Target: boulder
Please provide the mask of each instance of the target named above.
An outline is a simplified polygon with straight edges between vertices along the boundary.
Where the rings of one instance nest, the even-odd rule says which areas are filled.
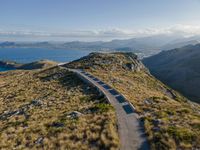
[[[82,114],[83,116],[83,114],[77,111],[74,111],[70,112],[67,116],[68,118],[72,118],[72,119],[80,117]]]

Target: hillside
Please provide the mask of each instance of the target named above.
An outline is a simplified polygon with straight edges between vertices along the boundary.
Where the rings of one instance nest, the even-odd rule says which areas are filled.
[[[36,70],[19,70],[0,73],[0,117],[1,121],[0,130],[0,145],[1,149],[62,149],[118,149],[120,145],[117,131],[118,127],[114,109],[97,91],[94,87],[91,87],[83,83],[74,73],[67,71],[65,67],[82,69],[97,77],[122,94],[134,105],[139,116],[138,118],[140,122],[145,128],[145,132],[151,145],[151,149],[194,149],[200,148],[200,105],[192,103],[175,91],[169,88],[153,77],[149,72],[133,53],[91,53],[89,55],[69,63],[61,67],[57,66]]]
[[[119,143],[115,115],[113,108],[108,104],[104,97],[103,97],[92,87],[86,85],[78,78],[73,73],[66,71],[66,69],[58,67],[53,67],[40,70],[25,71],[19,70],[0,73],[0,149],[67,149],[71,150],[76,149],[81,149],[85,150],[92,149],[118,149]]]
[[[41,60],[39,61],[38,61],[26,64],[22,64],[21,66],[16,68],[17,69],[29,70],[38,69],[46,68],[51,67],[57,65],[57,62],[52,61],[48,60]]]
[[[195,40],[190,39],[186,39],[184,40],[180,40],[182,41],[176,40],[167,44],[161,47],[163,48],[160,49],[166,50],[170,50],[175,48],[179,48],[189,45],[195,45],[200,43],[200,41],[195,39]]]
[[[0,61],[0,67],[3,68],[14,69],[21,66],[21,64],[11,61]]]
[[[57,65],[57,62],[52,61],[48,60],[39,60],[41,61],[37,61],[25,64],[21,64],[16,62],[10,61],[0,61],[0,68],[11,69],[15,69],[28,70],[39,69],[51,67]]]
[[[183,149],[200,148],[199,138],[200,130],[199,126],[200,124],[200,106],[196,104],[188,102],[186,98],[185,98],[175,91],[169,88],[154,78],[137,58],[137,56],[131,53],[92,53],[92,54],[70,63],[65,65],[66,67],[83,69],[104,81],[106,83],[118,90],[121,93],[135,106],[137,111],[139,115],[140,120],[144,123],[145,131],[148,136],[152,149]]]
[[[162,52],[154,56],[147,58],[143,61],[145,64],[156,77],[170,86],[179,91],[192,100],[198,102],[200,102],[200,53],[200,44],[196,44],[198,45],[191,45],[177,49]]]

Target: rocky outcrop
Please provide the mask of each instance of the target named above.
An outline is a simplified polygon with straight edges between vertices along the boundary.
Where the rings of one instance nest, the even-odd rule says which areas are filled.
[[[11,111],[6,111],[1,114],[0,115],[0,120],[6,120],[6,119],[15,115],[24,115],[26,119],[27,118],[30,116],[27,115],[27,111],[33,107],[41,107],[43,103],[42,102],[41,100],[32,100],[31,102],[20,107],[19,109]]]
[[[147,70],[142,63],[134,53],[128,53],[117,52],[113,53],[91,53],[87,56],[80,58],[80,59],[67,64],[66,63],[66,67],[80,69],[99,69],[108,70],[112,71],[119,70],[123,69],[131,71],[136,71]]]

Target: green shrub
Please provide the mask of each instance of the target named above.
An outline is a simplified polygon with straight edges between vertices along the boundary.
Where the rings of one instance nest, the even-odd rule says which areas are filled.
[[[98,103],[100,104],[96,104],[95,108],[100,112],[102,113],[103,112],[108,112],[108,111],[113,109],[113,108],[110,104]]]
[[[183,109],[179,109],[177,112],[182,114],[183,113],[187,114],[191,112],[188,108],[181,108]]]
[[[195,140],[195,134],[190,130],[186,128],[176,127],[170,126],[172,127],[168,127],[167,131],[172,137],[173,135],[173,138],[177,141],[182,141],[187,143],[191,143],[193,140],[194,138]]]

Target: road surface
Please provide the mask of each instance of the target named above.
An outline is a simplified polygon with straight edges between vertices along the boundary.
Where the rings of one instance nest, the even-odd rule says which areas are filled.
[[[143,127],[138,119],[137,120],[138,116],[135,112],[134,106],[130,103],[119,93],[115,90],[111,88],[111,87],[92,75],[81,70],[75,69],[67,69],[75,73],[86,82],[90,83],[91,84],[96,87],[99,91],[105,95],[107,99],[115,109],[117,117],[118,125],[118,129],[120,141],[120,150],[150,150],[149,145],[145,136]]]

